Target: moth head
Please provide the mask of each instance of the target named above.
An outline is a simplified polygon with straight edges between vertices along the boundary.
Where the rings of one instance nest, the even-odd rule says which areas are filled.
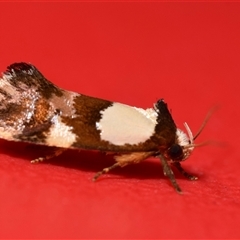
[[[182,131],[183,130],[177,129],[176,132],[176,139],[175,144],[174,144],[167,149],[167,153],[166,154],[168,159],[172,161],[182,161],[187,159],[191,154],[195,147],[197,147],[205,145],[210,142],[203,142],[199,144],[195,144],[194,141],[200,134],[214,111],[218,108],[216,107],[215,107],[210,110],[196,135],[194,137],[187,123],[185,121],[184,126],[186,128],[187,134]]]
[[[173,161],[182,161],[187,159],[190,155],[194,149],[195,145],[194,144],[194,138],[190,129],[187,124],[188,123],[184,123],[184,125],[187,131],[188,135],[181,130],[179,129],[177,129],[176,134],[176,143],[171,146],[167,149],[167,157]]]

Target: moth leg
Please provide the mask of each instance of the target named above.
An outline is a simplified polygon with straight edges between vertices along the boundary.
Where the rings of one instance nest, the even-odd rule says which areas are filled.
[[[100,171],[93,177],[93,181],[95,181],[103,174],[104,174],[117,167],[122,167],[126,166],[130,164],[136,164],[144,160],[150,156],[153,155],[153,152],[134,152],[132,153],[124,154],[117,156],[115,156],[115,159],[117,162],[111,166],[107,168],[105,168],[101,171]]]
[[[48,160],[52,158],[56,157],[63,153],[66,149],[67,148],[54,148],[52,151],[52,153],[47,155],[46,156],[37,158],[33,160],[31,160],[31,163],[37,163],[42,162],[46,160]]]
[[[115,168],[120,166],[120,164],[118,163],[116,163],[111,166],[103,169],[103,170],[96,173],[92,180],[95,181],[103,174],[104,174]]]
[[[198,178],[199,177],[190,174],[185,171],[182,167],[180,163],[181,162],[173,162],[172,165],[174,165],[181,174],[190,180],[197,180]]]
[[[160,155],[158,156],[161,162],[163,169],[164,175],[167,176],[170,180],[174,188],[178,193],[182,193],[182,191],[178,184],[176,180],[173,172],[171,168],[168,164],[166,159],[165,159],[163,155]]]

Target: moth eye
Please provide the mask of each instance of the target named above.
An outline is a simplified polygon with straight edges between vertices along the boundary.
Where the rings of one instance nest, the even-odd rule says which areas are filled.
[[[173,144],[168,150],[168,153],[169,157],[173,160],[177,160],[181,161],[183,158],[183,150],[181,146],[177,144]]]

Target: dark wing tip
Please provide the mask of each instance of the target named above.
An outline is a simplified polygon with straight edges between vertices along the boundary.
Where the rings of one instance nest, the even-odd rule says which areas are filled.
[[[20,90],[21,88],[20,82],[21,83],[29,88],[34,87],[36,91],[38,91],[46,98],[50,98],[53,93],[58,96],[62,96],[62,90],[46,79],[36,67],[31,64],[22,62],[18,63],[14,63],[8,66],[6,71],[3,74],[3,78],[0,77],[0,80],[9,81],[11,85],[17,86]]]
[[[6,76],[10,76],[16,79],[22,78],[25,77],[33,77],[38,79],[40,78],[44,78],[44,77],[35,66],[29,63],[21,62],[17,63],[14,63],[8,66],[6,71],[2,74]]]
[[[7,71],[11,73],[14,71],[15,72],[20,72],[24,71],[28,72],[30,70],[35,70],[35,67],[32,65],[27,63],[21,62],[19,63],[14,63],[7,67]]]

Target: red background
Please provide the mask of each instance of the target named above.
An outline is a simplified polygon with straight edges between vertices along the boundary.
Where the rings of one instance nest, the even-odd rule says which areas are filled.
[[[240,181],[239,132],[240,28],[240,3],[142,3],[107,3],[26,3],[0,3],[0,71],[4,71],[9,64],[20,61],[31,62],[50,80],[61,87],[89,95],[120,102],[140,107],[149,107],[160,98],[164,98],[172,112],[174,119],[181,129],[183,121],[187,121],[193,131],[196,132],[210,108],[219,104],[219,110],[214,113],[206,127],[196,142],[213,139],[219,143],[196,149],[193,154],[183,165],[190,172],[199,176],[199,181],[193,182],[188,181],[175,171],[177,180],[184,192],[183,196],[177,194],[163,175],[161,165],[157,159],[150,159],[142,163],[115,170],[93,183],[91,179],[95,172],[113,163],[113,159],[96,152],[79,151],[68,151],[51,161],[33,166],[30,160],[43,154],[40,148],[30,147],[25,144],[0,141],[0,238],[175,238],[240,238]]]

